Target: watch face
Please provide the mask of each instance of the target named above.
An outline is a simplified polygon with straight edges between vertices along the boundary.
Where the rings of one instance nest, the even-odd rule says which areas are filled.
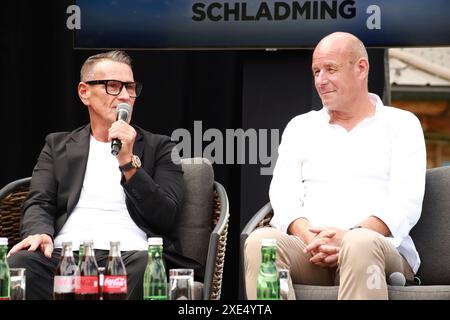
[[[138,156],[134,155],[132,158],[132,163],[135,168],[140,168],[141,166],[141,162]]]

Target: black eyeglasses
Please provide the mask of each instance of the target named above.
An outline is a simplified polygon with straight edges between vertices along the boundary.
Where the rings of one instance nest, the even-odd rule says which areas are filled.
[[[116,96],[120,94],[124,86],[131,98],[137,98],[140,94],[142,90],[143,85],[139,82],[124,82],[117,80],[93,80],[91,81],[86,81],[87,84],[92,85],[103,84],[105,87],[106,93],[110,95]]]

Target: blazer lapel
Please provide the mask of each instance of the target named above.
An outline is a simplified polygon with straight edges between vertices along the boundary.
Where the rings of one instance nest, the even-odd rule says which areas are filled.
[[[83,183],[88,159],[89,151],[90,125],[88,125],[80,131],[73,134],[72,141],[67,144],[66,147],[69,171],[67,175],[66,183],[70,183],[70,190],[67,205],[67,213],[70,215],[78,201]],[[133,151],[138,157],[142,159],[144,146],[143,135],[137,130],[137,134],[133,149]]]
[[[72,141],[67,144],[66,147],[69,171],[65,182],[70,184],[69,189],[70,191],[67,206],[67,212],[69,216],[79,199],[86,169],[89,151],[90,125],[88,125],[80,131],[73,134]]]

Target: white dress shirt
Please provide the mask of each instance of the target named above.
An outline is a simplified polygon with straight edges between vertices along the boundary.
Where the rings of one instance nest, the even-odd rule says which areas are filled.
[[[147,250],[147,234],[137,226],[130,216],[125,203],[126,195],[120,182],[122,174],[119,169],[119,164],[117,158],[111,155],[111,144],[98,141],[91,136],[87,166],[79,201],[54,241],[55,248],[61,248],[63,241],[72,241],[74,250],[78,249],[80,242],[86,240],[93,240],[95,249],[110,250],[110,241],[116,240],[120,241],[120,251],[139,250]]]
[[[409,263],[414,273],[419,269],[420,259],[409,233],[420,217],[425,185],[426,161],[426,152],[423,132],[419,121],[416,116],[409,112],[384,105],[377,95],[369,94],[369,98],[376,108],[374,115],[363,120],[349,132],[341,126],[329,123],[330,118],[326,107],[297,116],[289,122],[283,134],[281,143],[278,150],[279,155],[274,171],[270,187],[270,198],[274,213],[271,225],[285,232],[291,223],[299,217],[307,218],[312,226],[332,227],[347,229],[356,225],[370,216],[375,216],[383,221],[388,227],[392,235],[389,239]]]

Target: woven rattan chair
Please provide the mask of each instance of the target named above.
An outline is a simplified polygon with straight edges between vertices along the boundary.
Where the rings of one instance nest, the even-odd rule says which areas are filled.
[[[9,238],[9,249],[21,240],[19,231],[21,216],[21,206],[27,195],[29,188],[31,177],[21,179],[11,182],[0,190],[0,236]]]
[[[229,212],[227,195],[223,186],[214,180],[211,163],[207,160],[200,158],[193,159],[182,159],[182,165],[185,179],[186,191],[184,203],[178,228],[182,250],[189,257],[192,251],[198,255],[194,258],[205,265],[205,273],[203,285],[203,299],[220,299],[228,229]],[[19,231],[21,215],[21,206],[28,192],[31,178],[27,177],[10,183],[0,190],[0,237],[8,237],[10,248],[21,240]],[[201,239],[202,233],[197,226],[193,233],[199,235],[199,239],[191,239],[197,241],[201,244],[190,244],[189,239],[192,235],[188,232],[192,223],[201,220],[201,215],[205,215],[205,232],[206,240]],[[202,203],[205,198],[209,198],[206,204]],[[191,217],[192,213],[197,214],[195,218]]]
[[[410,232],[421,258],[421,265],[416,276],[421,280],[421,285],[394,286],[388,285],[389,300],[419,300],[450,299],[450,200],[450,166],[426,170],[426,185],[421,217],[417,224]],[[293,283],[296,296],[298,300],[327,300],[338,299],[338,286],[318,286],[297,284]],[[250,220],[241,232],[240,243],[241,256],[243,260],[245,242],[250,233],[260,227],[270,227],[270,221],[273,216],[272,206],[269,202],[260,209]]]
[[[216,300],[220,300],[224,265],[225,261],[225,256],[228,231],[228,221],[229,217],[228,206],[228,200],[223,186],[216,181],[214,184],[214,213],[212,221],[214,228],[213,232],[211,233],[207,259],[205,270],[205,274],[204,299]]]

